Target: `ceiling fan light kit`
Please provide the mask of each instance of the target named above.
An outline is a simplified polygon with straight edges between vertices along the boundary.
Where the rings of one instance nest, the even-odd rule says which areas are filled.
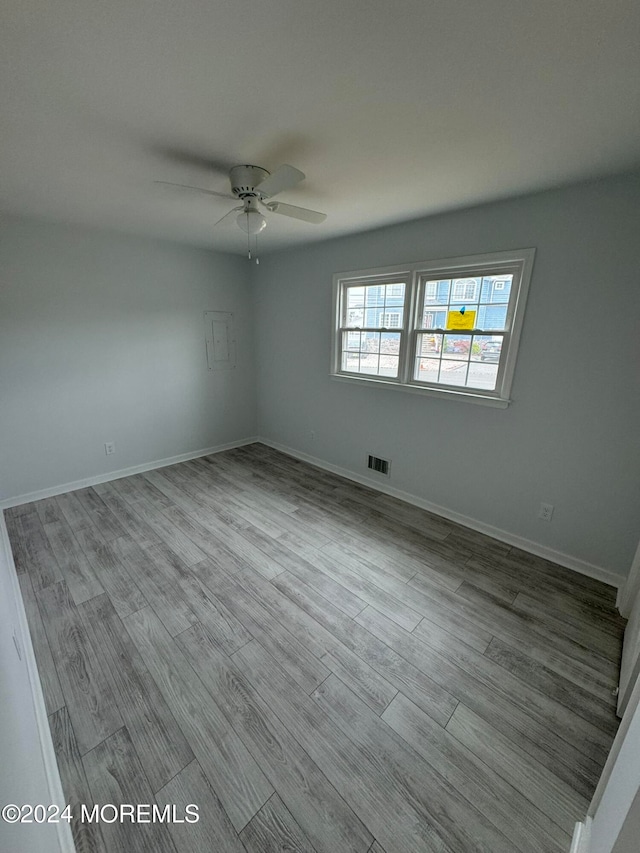
[[[237,210],[241,211],[236,218],[237,225],[248,235],[248,254],[251,259],[251,237],[263,231],[267,224],[267,220],[259,209],[260,204],[267,211],[314,224],[321,224],[326,218],[326,214],[300,207],[279,202],[264,202],[277,194],[293,187],[305,179],[305,173],[285,163],[270,174],[265,168],[252,165],[240,165],[232,167],[229,173],[232,195],[226,194],[191,186],[162,181],[156,183],[168,184],[202,192],[214,196],[242,200],[242,206],[231,210],[215,223],[214,227]]]
[[[258,201],[256,197],[247,197],[244,201],[244,209],[236,218],[236,222],[243,231],[250,235],[258,234],[266,227],[267,223],[266,219],[257,207]]]

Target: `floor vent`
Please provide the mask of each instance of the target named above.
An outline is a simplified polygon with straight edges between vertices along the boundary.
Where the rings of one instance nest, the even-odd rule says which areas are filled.
[[[370,455],[368,457],[368,468],[389,478],[390,461]]]

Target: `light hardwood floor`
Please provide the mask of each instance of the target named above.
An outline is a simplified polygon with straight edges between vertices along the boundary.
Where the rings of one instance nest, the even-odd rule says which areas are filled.
[[[568,850],[574,822],[583,818],[617,727],[614,698],[624,621],[614,612],[614,589],[257,444],[14,508],[5,514],[33,641],[65,794],[76,812],[82,803],[148,803],[200,806],[198,824],[73,823],[78,852],[202,853],[300,851],[307,853],[442,851],[446,853],[557,853]]]

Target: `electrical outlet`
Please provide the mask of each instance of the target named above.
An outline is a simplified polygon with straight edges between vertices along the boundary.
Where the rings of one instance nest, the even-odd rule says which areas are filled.
[[[110,455],[115,454],[116,450],[116,447],[115,442],[105,442],[104,446],[106,455]]]
[[[310,440],[314,441],[316,438],[316,433],[314,430],[310,430],[309,435]]]
[[[550,504],[541,502],[538,515],[540,519],[545,520],[543,521],[551,522],[553,515],[554,510],[554,506]]]

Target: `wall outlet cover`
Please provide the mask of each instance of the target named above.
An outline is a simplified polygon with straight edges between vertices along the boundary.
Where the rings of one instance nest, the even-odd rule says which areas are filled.
[[[538,515],[540,519],[549,522],[552,520],[554,510],[554,506],[550,504],[546,503],[541,503]]]

